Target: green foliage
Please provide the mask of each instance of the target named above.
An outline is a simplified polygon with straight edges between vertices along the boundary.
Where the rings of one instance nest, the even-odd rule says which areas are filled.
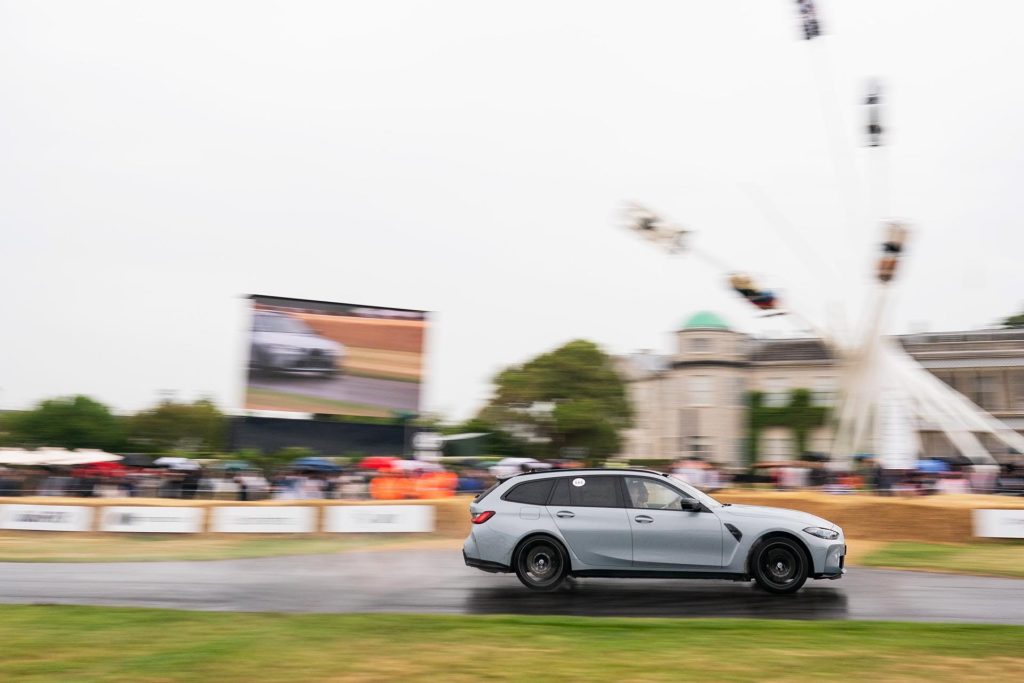
[[[86,396],[78,395],[44,400],[32,410],[8,415],[4,423],[9,443],[22,446],[46,446],[70,448],[95,448],[114,451],[123,445],[123,434],[121,421],[112,414],[108,407]]]
[[[139,451],[158,452],[173,450],[189,453],[222,450],[226,444],[228,421],[224,414],[209,400],[201,399],[190,404],[164,401],[153,408],[138,413],[126,419],[128,436],[132,448]]]
[[[471,452],[460,452],[458,446],[450,455],[468,456],[473,455],[496,455],[506,457],[534,457],[536,448],[506,431],[493,422],[478,417],[474,417],[461,423],[440,427],[436,430],[446,435],[473,433],[482,433],[487,435],[481,438],[477,453]]]
[[[270,453],[266,453],[253,449],[243,449],[224,458],[230,460],[239,460],[247,462],[268,476],[276,470],[287,466],[296,459],[317,456],[316,452],[310,449],[301,447],[289,447]]]
[[[785,406],[779,407],[764,406],[762,392],[752,392],[748,395],[749,417],[749,442],[748,446],[749,464],[757,462],[759,454],[760,432],[767,427],[788,427],[793,433],[797,454],[802,455],[806,452],[807,440],[812,429],[825,425],[827,416],[827,407],[812,405],[810,392],[806,389],[799,388],[791,391],[789,403]]]
[[[1005,318],[1002,323],[1003,327],[1008,328],[1024,328],[1024,312]]]
[[[532,434],[531,444],[522,450],[540,450],[542,455],[556,457],[564,447],[585,448],[591,461],[601,460],[617,452],[620,444],[619,431],[631,425],[632,412],[624,382],[614,369],[612,359],[593,343],[585,340],[576,340],[534,358],[523,365],[510,367],[498,374],[494,381],[496,395],[478,417],[482,422],[502,426],[505,432],[523,432]],[[545,405],[554,406],[549,412],[535,408]]]

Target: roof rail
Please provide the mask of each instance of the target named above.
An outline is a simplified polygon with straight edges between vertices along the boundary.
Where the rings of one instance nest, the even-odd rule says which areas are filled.
[[[598,472],[640,472],[668,477],[668,473],[663,472],[649,468],[639,467],[591,467],[587,468],[566,468],[562,469],[554,468],[536,468],[523,472],[519,472],[505,477],[499,478],[503,481],[516,477],[535,474],[563,472],[568,473],[600,471]]]

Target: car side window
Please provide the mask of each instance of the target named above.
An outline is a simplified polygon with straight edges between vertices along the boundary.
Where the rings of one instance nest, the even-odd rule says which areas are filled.
[[[686,495],[667,485],[653,479],[642,477],[625,477],[626,487],[629,499],[630,507],[641,509],[658,509],[681,510],[683,500],[693,500],[690,496]]]
[[[510,502],[534,505],[543,505],[547,502],[550,491],[554,482],[550,479],[544,479],[536,481],[525,482],[515,486],[502,498]]]
[[[584,475],[563,477],[558,479],[548,505],[557,506],[598,507],[612,507],[619,508],[623,507],[619,489],[618,476],[588,476]]]

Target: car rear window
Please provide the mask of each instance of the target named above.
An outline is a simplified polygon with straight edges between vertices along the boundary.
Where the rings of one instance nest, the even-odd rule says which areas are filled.
[[[474,498],[474,502],[478,502],[482,500],[492,492],[496,488],[502,483],[500,481],[493,484],[485,490],[477,494]]]
[[[502,499],[510,502],[534,505],[543,505],[546,503],[554,481],[551,479],[543,479],[541,480],[521,483],[512,488]]]
[[[561,506],[600,507],[622,507],[618,482],[619,476],[576,476],[559,478],[549,501],[548,505]]]

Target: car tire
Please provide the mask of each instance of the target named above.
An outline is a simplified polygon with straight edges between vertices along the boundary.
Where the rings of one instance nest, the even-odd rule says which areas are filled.
[[[545,592],[555,590],[563,584],[568,572],[568,556],[558,542],[548,538],[537,538],[528,541],[517,551],[514,564],[517,577],[524,585],[532,590]]]
[[[751,572],[758,586],[769,593],[778,594],[794,593],[802,587],[808,578],[810,569],[808,559],[804,550],[796,540],[781,536],[766,539],[757,545],[753,552],[750,565]]]

